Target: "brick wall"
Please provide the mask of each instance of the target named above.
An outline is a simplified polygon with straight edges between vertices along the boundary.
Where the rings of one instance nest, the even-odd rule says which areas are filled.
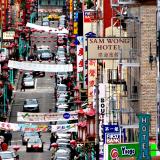
[[[140,90],[140,111],[143,113],[151,113],[151,127],[150,134],[151,136],[155,136],[156,130],[156,92],[156,76],[157,72],[156,63],[154,62],[153,61],[152,68],[151,70],[151,65],[149,64],[148,57],[150,53],[150,41],[151,43],[151,49],[152,55],[156,55],[156,6],[152,5],[142,5],[140,8],[140,12],[141,30],[141,40],[140,38],[141,44],[141,56],[140,63],[141,61],[140,68],[140,81],[141,85]]]

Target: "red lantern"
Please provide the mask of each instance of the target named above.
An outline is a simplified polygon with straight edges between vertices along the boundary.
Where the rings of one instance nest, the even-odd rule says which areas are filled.
[[[7,151],[8,149],[8,145],[6,143],[2,143],[1,147],[2,151]]]
[[[3,87],[3,83],[0,79],[0,87]]]
[[[23,70],[21,69],[19,71],[21,75],[23,72]]]
[[[82,140],[82,130],[81,123],[83,122],[79,122],[78,125],[78,139],[81,140]]]
[[[57,143],[53,143],[52,142],[51,147],[56,148],[58,147],[58,144]]]
[[[70,143],[71,146],[76,147],[76,144],[77,146],[76,140],[71,140]]]
[[[85,142],[86,141],[87,131],[87,124],[85,120],[84,123],[83,121],[81,126],[82,128],[82,141]]]
[[[16,153],[20,148],[20,146],[16,145],[14,147],[13,145],[13,149],[15,150]]]
[[[90,108],[88,112],[86,112],[87,120],[87,136],[93,138],[95,137],[95,116],[96,112],[95,109],[91,108]]]
[[[8,66],[4,66],[3,65],[2,70],[9,70],[9,67]]]

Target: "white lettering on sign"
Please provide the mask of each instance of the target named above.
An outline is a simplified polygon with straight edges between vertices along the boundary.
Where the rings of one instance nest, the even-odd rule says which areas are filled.
[[[112,143],[120,143],[120,135],[118,134],[107,134],[106,137],[106,142],[107,144]]]
[[[127,155],[131,156],[135,155],[135,149],[132,148],[128,149],[127,150],[126,146],[122,146],[121,148],[122,152],[122,155],[126,156]]]

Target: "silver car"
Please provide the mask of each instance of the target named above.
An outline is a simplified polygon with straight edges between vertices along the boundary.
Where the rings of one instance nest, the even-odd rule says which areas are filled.
[[[0,158],[3,160],[19,160],[19,155],[16,155],[15,152],[11,151],[1,151],[0,154]]]
[[[26,99],[24,102],[23,108],[23,112],[39,112],[39,104],[37,99]]]
[[[35,78],[34,80],[33,76],[28,76],[23,79],[24,83],[24,87],[27,88],[34,88],[35,84]]]

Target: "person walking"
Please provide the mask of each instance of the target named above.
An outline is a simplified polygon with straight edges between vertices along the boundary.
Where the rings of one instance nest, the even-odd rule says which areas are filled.
[[[11,145],[12,138],[12,134],[9,130],[7,134],[8,136],[8,145]]]
[[[48,150],[52,149],[51,148],[51,144],[53,143],[57,143],[56,142],[58,138],[56,134],[55,133],[51,133],[50,141],[50,145]]]
[[[25,88],[24,81],[22,79],[21,86],[21,92],[23,90],[25,93]]]

